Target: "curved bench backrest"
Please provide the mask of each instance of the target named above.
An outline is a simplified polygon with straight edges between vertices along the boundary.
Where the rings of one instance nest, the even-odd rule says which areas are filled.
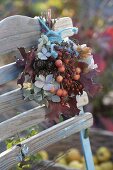
[[[22,47],[29,48],[32,46],[37,44],[38,39],[40,36],[40,26],[38,20],[29,17],[21,16],[12,16],[0,21],[0,57],[3,57],[3,55],[12,52],[16,53],[18,47]],[[69,119],[50,128],[41,132],[38,134],[25,140],[21,144],[22,146],[26,145],[29,149],[28,155],[32,154],[62,139],[91,126],[93,122],[92,114],[87,113],[82,115],[80,115]],[[2,141],[9,137],[10,137],[30,127],[38,124],[45,120],[46,111],[47,111],[45,106],[38,106],[13,117],[0,123],[0,141]],[[0,116],[5,113],[9,114],[9,110],[15,109],[15,107],[18,107],[27,102],[23,100],[21,89],[17,89],[0,95]],[[19,162],[18,156],[20,153],[20,149],[18,146],[14,146],[14,147],[1,153],[0,156],[0,170],[6,170]],[[0,86],[16,78],[20,71],[16,66],[15,62],[4,66],[0,67]],[[55,30],[59,30],[65,28],[72,27],[72,20],[67,17],[63,18],[60,18],[56,23],[54,27]],[[78,107],[82,107],[88,103],[88,98],[86,93],[84,92],[82,96],[78,98]],[[64,37],[72,36],[73,32],[69,31],[64,32]]]

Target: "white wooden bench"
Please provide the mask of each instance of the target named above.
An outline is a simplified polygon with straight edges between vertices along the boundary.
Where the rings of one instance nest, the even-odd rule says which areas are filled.
[[[78,102],[78,106],[81,110],[79,116],[76,116],[45,130],[21,142],[21,146],[25,145],[29,148],[28,155],[33,154],[40,150],[45,148],[50,145],[67,137],[78,132],[80,132],[82,144],[86,162],[87,170],[94,170],[94,168],[90,146],[89,139],[88,137],[85,137],[85,129],[89,128],[93,123],[92,113],[84,113],[83,108],[88,102],[88,97],[85,91],[82,96],[78,96],[77,100]],[[6,18],[0,22],[0,56],[2,57],[6,54],[13,52],[12,54],[15,55],[17,54],[17,47],[23,47],[28,48],[36,45],[37,41],[40,36],[40,24],[36,19],[24,16],[20,16],[16,15],[18,16],[13,16]],[[45,120],[45,116],[47,112],[46,106],[38,106],[30,110],[24,112],[0,123],[0,142],[30,127],[38,124]],[[1,116],[5,111],[8,115],[8,111],[20,106],[22,104],[27,103],[23,99],[22,93],[20,89],[15,89],[17,90],[10,91],[1,95],[0,96],[0,114]],[[0,170],[6,170],[10,168],[19,162],[18,157],[20,153],[20,149],[17,145],[5,151],[0,154]],[[17,78],[21,70],[18,69],[15,62],[10,64],[0,67],[0,85],[2,85]],[[72,27],[72,22],[70,18],[66,17],[65,18],[61,18],[56,22],[54,30],[70,27]],[[72,31],[66,31],[63,36],[67,37],[72,35]]]

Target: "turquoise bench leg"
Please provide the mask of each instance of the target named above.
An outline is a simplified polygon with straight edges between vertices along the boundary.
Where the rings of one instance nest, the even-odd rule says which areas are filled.
[[[86,166],[86,170],[95,170],[94,165],[92,153],[90,143],[89,138],[86,134],[86,130],[82,130],[81,132],[80,130],[80,138],[82,146],[83,152],[85,158]],[[83,108],[81,108],[81,110],[80,114],[85,114],[83,110]]]

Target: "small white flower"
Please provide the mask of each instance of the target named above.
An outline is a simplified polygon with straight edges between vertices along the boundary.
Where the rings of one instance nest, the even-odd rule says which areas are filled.
[[[88,64],[88,68],[89,70],[98,68],[98,65],[94,63],[93,55],[91,55],[86,58],[79,60],[82,62],[84,62]]]
[[[80,45],[81,48],[87,47],[87,45],[85,44]]]
[[[92,56],[91,61],[90,65],[89,63],[88,69],[94,69],[98,68],[98,65],[94,63],[94,60]]]

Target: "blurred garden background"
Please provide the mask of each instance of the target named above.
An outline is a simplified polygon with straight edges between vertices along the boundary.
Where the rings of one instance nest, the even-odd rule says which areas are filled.
[[[79,34],[72,38],[76,39],[79,44],[86,43],[93,49],[93,53],[95,61],[98,65],[99,75],[98,80],[95,80],[102,84],[103,88],[102,92],[94,97],[89,99],[90,100],[89,104],[85,110],[92,112],[94,116],[94,126],[113,131],[113,0],[57,0],[0,0],[0,21],[6,17],[17,14],[20,15],[24,15],[32,17],[38,16],[49,8],[51,8],[52,12],[52,18],[55,18],[67,16],[71,17],[73,20],[74,26],[77,26],[79,29]]]

